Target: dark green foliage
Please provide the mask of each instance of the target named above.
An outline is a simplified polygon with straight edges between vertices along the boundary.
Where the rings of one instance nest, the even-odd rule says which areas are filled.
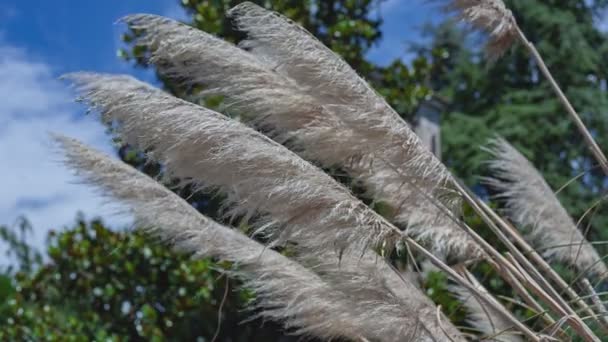
[[[179,340],[191,341],[201,337],[209,341],[218,330],[218,312],[225,293],[226,297],[222,307],[222,319],[218,337],[219,341],[264,341],[278,339],[281,329],[271,323],[264,324],[258,319],[242,323],[254,313],[242,309],[253,297],[246,291],[235,291],[236,281],[228,281],[215,269],[221,266],[207,259],[193,261],[189,256],[173,253],[167,247],[136,232],[112,232],[99,221],[88,223],[81,221],[74,227],[59,234],[52,234],[46,254],[49,259],[34,272],[19,271],[10,284],[4,276],[0,281],[0,340],[100,341]]]

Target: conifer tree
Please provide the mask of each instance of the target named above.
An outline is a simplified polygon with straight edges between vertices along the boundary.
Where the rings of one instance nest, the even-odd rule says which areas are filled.
[[[450,106],[442,121],[442,140],[447,164],[470,185],[478,185],[481,192],[492,190],[483,187],[476,175],[487,174],[483,161],[487,159],[487,153],[478,148],[497,133],[514,143],[540,170],[551,185],[557,190],[577,175],[581,177],[560,191],[559,197],[571,214],[578,219],[607,191],[604,174],[584,145],[580,135],[527,51],[523,46],[516,44],[497,61],[490,61],[478,43],[481,37],[467,34],[461,25],[452,19],[428,31],[433,39],[433,48],[415,48],[423,55],[433,59],[433,70],[430,79],[432,88],[449,99]],[[588,127],[593,127],[592,134],[602,148],[608,147],[608,99],[606,92],[607,69],[604,62],[608,45],[604,34],[598,28],[599,15],[607,6],[606,1],[573,0],[569,1],[509,0],[504,3],[514,14],[518,23],[530,41],[534,43],[558,82]],[[608,233],[599,229],[608,223],[608,218],[600,204],[585,217],[583,228],[590,222],[592,227],[589,238],[602,240],[608,239]]]

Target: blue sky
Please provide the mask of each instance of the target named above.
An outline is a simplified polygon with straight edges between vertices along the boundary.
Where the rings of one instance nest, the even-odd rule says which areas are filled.
[[[184,15],[177,0],[91,0],[87,1],[67,0],[36,0],[32,1],[4,0],[0,5],[0,166],[0,224],[13,224],[19,215],[24,215],[32,222],[35,229],[34,243],[41,247],[48,229],[59,229],[73,222],[77,212],[83,212],[88,219],[99,215],[116,227],[128,224],[128,219],[112,215],[112,209],[89,188],[76,183],[70,172],[59,163],[60,157],[53,149],[47,137],[47,132],[56,132],[75,137],[109,153],[114,153],[109,138],[94,116],[85,114],[85,108],[72,102],[74,96],[65,84],[56,78],[63,73],[82,70],[117,73],[128,73],[147,80],[154,79],[151,73],[135,69],[115,56],[123,26],[113,24],[120,17],[130,13],[143,12],[159,14],[182,19]],[[370,58],[380,64],[385,64],[396,58],[410,58],[405,49],[405,42],[416,39],[419,27],[439,13],[424,0],[388,0],[383,3],[380,12],[385,20],[383,41],[368,54]]]

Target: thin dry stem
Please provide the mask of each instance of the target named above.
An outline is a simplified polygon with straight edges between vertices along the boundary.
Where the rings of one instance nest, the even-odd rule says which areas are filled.
[[[513,288],[516,293],[535,311],[538,313],[548,326],[552,326],[555,324],[555,320],[551,316],[538,302],[534,297],[530,295],[526,289],[516,277],[508,271],[495,267],[499,272],[503,272],[502,276]],[[511,253],[506,253],[507,258],[518,270],[522,277],[531,278],[524,270]]]
[[[512,324],[532,341],[540,341],[541,337],[522,323],[501,305],[494,300],[491,296],[481,291],[467,280],[460,275],[453,269],[448,266],[413,240],[408,237],[408,244],[427,258],[436,266],[447,274],[452,279],[464,287],[474,295],[478,299],[483,302],[491,308],[502,315]]]
[[[501,313],[491,309],[486,309],[483,302],[481,302],[468,291],[460,286],[455,286],[450,289],[462,303],[463,302],[468,311],[468,322],[479,331],[485,335],[484,339],[489,339],[501,342],[516,342],[523,341],[520,335],[513,332],[513,326]],[[457,269],[461,275],[482,292],[491,297],[489,293],[469,271],[464,268]],[[496,305],[503,305],[494,299]],[[505,307],[503,311],[508,311]]]
[[[527,255],[538,256],[519,234],[486,204],[461,185],[457,184],[459,190],[472,208],[505,245],[518,261],[531,272],[534,278],[538,281],[538,285],[522,276],[520,280],[556,313],[560,316],[566,319],[570,326],[580,334],[587,341],[599,341],[599,339],[589,328],[546,279],[530,262],[513,243],[510,238],[527,247],[523,250]],[[563,283],[563,279],[556,274],[543,259],[539,255],[541,265],[545,266],[549,269],[541,268],[542,272],[556,277]],[[514,268],[512,264],[500,256],[500,265],[508,266],[516,277],[521,274]],[[592,312],[583,301],[578,301],[579,305],[586,308]],[[575,293],[573,298],[578,298]],[[538,265],[539,260],[536,260]]]
[[[580,282],[581,285],[585,290],[588,294],[591,300],[599,314],[598,319],[602,322],[604,327],[608,327],[608,312],[605,305],[602,301],[595,289],[587,278],[583,278]]]
[[[546,65],[542,57],[532,42],[529,41],[521,29],[517,25],[516,27],[518,37],[520,41],[529,51],[538,65],[541,72],[550,84],[553,90],[580,132],[587,146],[595,158],[598,162],[604,173],[608,176],[608,160],[603,152],[589,131],[579,115],[574,108],[556,81]]]

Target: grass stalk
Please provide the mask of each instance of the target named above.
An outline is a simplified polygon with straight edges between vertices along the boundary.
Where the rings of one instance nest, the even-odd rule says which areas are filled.
[[[519,41],[526,47],[536,62],[541,72],[550,84],[557,97],[562,104],[577,127],[583,138],[587,146],[598,162],[604,173],[608,176],[608,160],[596,142],[579,115],[574,108],[547,67],[545,62],[533,43],[529,41],[523,32],[515,22],[515,29],[516,29]]]
[[[503,272],[501,275],[503,279],[505,279],[514,290],[524,301],[530,308],[537,312],[540,316],[545,322],[549,326],[553,326],[556,322],[540,303],[531,295],[528,292],[524,286],[517,279],[514,275],[503,269],[495,267],[499,272]],[[523,270],[519,264],[510,253],[507,253],[506,256],[518,269],[521,274]],[[521,276],[525,276],[523,273]]]
[[[531,263],[513,243],[509,238],[520,236],[510,228],[506,222],[482,201],[480,200],[462,185],[458,181],[454,182],[457,189],[480,217],[505,245],[514,256],[516,260],[532,272],[532,276],[538,281],[538,285],[528,277],[523,277],[519,271],[498,252],[494,253],[499,255],[501,260],[500,265],[509,265],[511,270],[528,288],[538,296],[556,313],[565,318],[569,325],[583,337],[587,341],[601,341],[590,329],[553,287]],[[555,273],[562,282],[564,281]],[[573,298],[578,298],[575,293]],[[584,301],[579,301],[585,306]],[[550,271],[555,272],[549,267]]]
[[[599,320],[602,324],[602,328],[606,329],[608,326],[608,312],[598,293],[595,290],[588,278],[583,278],[579,283],[587,293],[591,300],[593,304],[596,308],[599,314],[598,317]]]
[[[519,330],[531,341],[541,341],[541,337],[536,333],[529,329],[526,325],[521,322],[510,312],[503,307],[503,306],[490,296],[484,293],[471,284],[468,280],[463,277],[456,271],[442,261],[424,248],[411,238],[406,239],[408,245],[426,257],[437,267],[443,271],[453,280],[468,290],[480,300],[497,312],[501,314]]]
[[[501,219],[504,226],[503,228],[509,231],[509,234],[522,251],[523,254],[528,256],[532,261],[533,264],[526,265],[536,270],[535,266],[555,284],[560,292],[557,297],[561,298],[561,293],[565,293],[584,313],[586,315],[590,317],[595,317],[596,322],[606,331],[608,332],[608,326],[601,321],[591,307],[573,290],[571,286],[567,284],[533,248],[528,244],[514,227]],[[491,215],[500,219],[497,214],[492,211]]]
[[[462,228],[486,253],[499,273],[504,276],[505,281],[509,281],[509,277],[505,273],[509,272],[527,288],[536,295],[557,315],[567,323],[587,341],[600,341],[595,335],[577,314],[542,275],[534,269],[534,275],[542,286],[537,283],[529,276],[523,276],[516,267],[465,223],[454,217],[452,213],[414,184],[410,184],[428,198],[432,204],[436,206]],[[487,208],[492,216],[501,222],[504,226],[508,226],[502,219],[473,194],[457,181],[454,184],[458,192],[462,194],[465,199],[472,207],[475,211],[500,239],[518,258],[527,267],[534,268],[526,258],[514,245],[484,210],[483,208]],[[594,313],[581,301],[587,312]],[[513,234],[513,231],[507,229],[507,234]],[[574,298],[577,298],[576,293]]]

